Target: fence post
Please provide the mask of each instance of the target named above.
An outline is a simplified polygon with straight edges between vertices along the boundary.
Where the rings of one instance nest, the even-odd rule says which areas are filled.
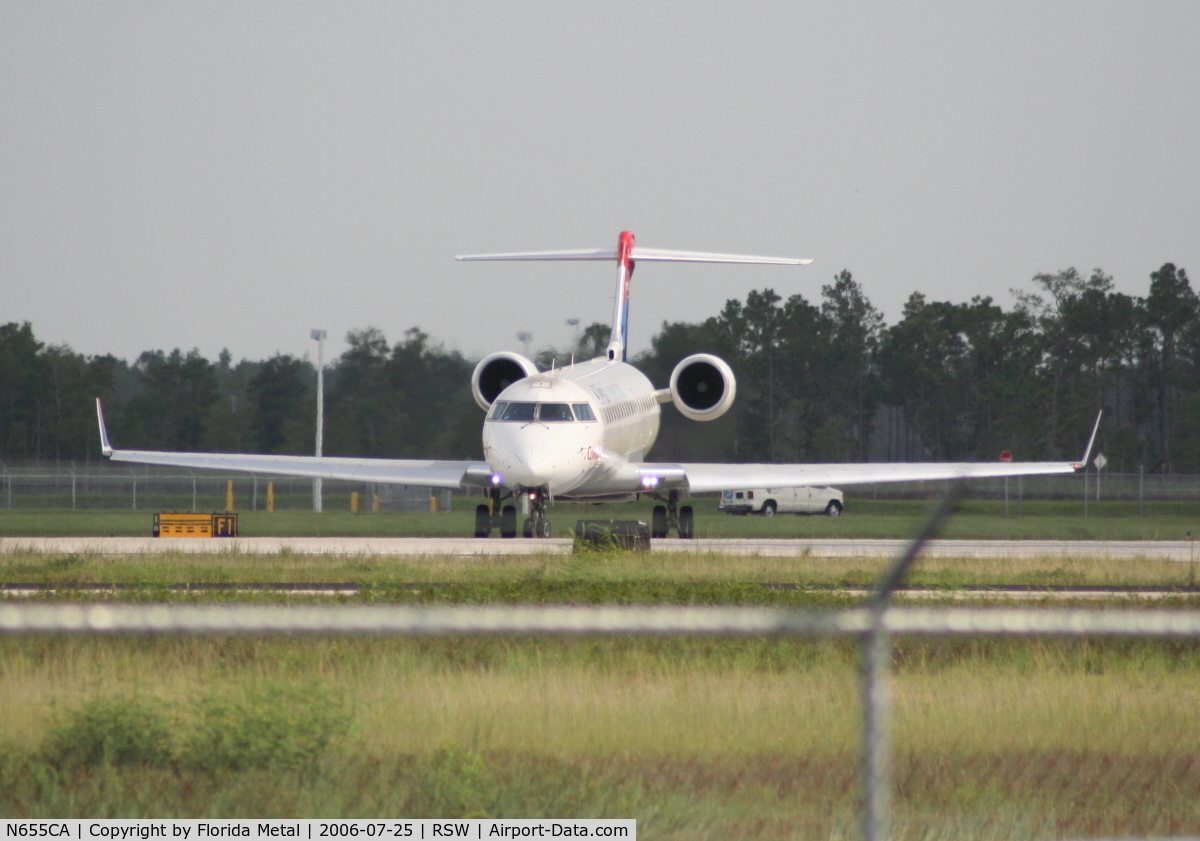
[[[137,511],[137,476],[135,472],[132,476],[132,509]]]
[[[861,702],[863,706],[862,787],[862,828],[865,841],[887,841],[890,837],[890,808],[891,790],[890,767],[891,662],[892,656],[891,639],[885,625],[885,614],[892,596],[928,541],[938,534],[944,521],[956,510],[967,489],[966,480],[959,480],[950,485],[937,508],[922,525],[902,556],[884,573],[867,603],[871,616],[871,625],[862,636],[862,669]]]
[[[1139,516],[1144,517],[1144,464],[1139,464],[1139,494],[1138,498],[1139,506]]]
[[[1084,518],[1088,518],[1088,496],[1089,490],[1088,475],[1086,465],[1083,466],[1083,477],[1084,481],[1083,486],[1083,501],[1084,505],[1083,514]]]
[[[862,669],[861,702],[863,706],[863,765],[862,769],[863,803],[862,829],[865,841],[886,841],[890,836],[890,745],[889,718],[891,714],[891,643],[890,636],[883,625],[883,605],[873,611],[872,627],[862,638]]]
[[[192,477],[192,501],[191,510],[193,513],[197,511],[197,481],[193,472]]]
[[[71,473],[71,488],[72,510],[76,510],[76,476],[72,468]]]

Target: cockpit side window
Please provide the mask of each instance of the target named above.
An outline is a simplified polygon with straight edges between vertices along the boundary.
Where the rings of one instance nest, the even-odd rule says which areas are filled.
[[[575,415],[580,421],[595,421],[596,419],[589,404],[585,403],[573,404]]]
[[[486,419],[495,420],[501,417],[508,406],[508,402],[496,402],[492,407]]]
[[[574,417],[572,414],[570,405],[565,403],[541,403],[539,411],[539,420],[546,422],[574,421]]]
[[[501,419],[505,421],[533,421],[535,418],[535,409],[537,404],[532,402],[514,402],[509,404],[502,415]]]

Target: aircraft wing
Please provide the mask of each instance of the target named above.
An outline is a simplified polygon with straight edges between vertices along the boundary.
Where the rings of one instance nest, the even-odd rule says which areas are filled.
[[[685,488],[691,493],[785,487],[812,487],[928,480],[947,480],[1035,475],[1072,474],[1087,466],[1102,419],[1102,411],[1097,418],[1083,456],[1079,462],[957,462],[789,464],[638,464],[642,487]]]
[[[111,461],[201,469],[213,469],[254,473],[423,486],[455,489],[467,485],[490,485],[491,469],[481,461],[426,460],[300,456],[288,455],[228,454],[126,450],[115,449],[110,446],[99,399],[97,407],[103,453]]]
[[[679,478],[690,493],[784,487],[831,486],[923,480],[943,480],[1074,473],[1080,464],[1063,462],[987,463],[929,463],[775,464],[721,464],[715,463],[639,464],[641,476],[663,477],[665,488],[677,483]]]

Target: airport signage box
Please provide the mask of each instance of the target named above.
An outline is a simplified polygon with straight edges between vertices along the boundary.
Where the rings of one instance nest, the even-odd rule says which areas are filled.
[[[154,537],[238,537],[238,514],[228,513],[154,513],[152,533]]]

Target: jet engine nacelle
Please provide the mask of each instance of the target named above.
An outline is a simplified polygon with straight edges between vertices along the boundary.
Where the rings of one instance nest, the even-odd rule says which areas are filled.
[[[670,391],[674,405],[687,418],[698,421],[710,421],[719,418],[726,413],[733,403],[736,392],[736,383],[734,375],[727,363],[715,355],[701,353],[692,355],[684,359],[674,368],[670,380]]]
[[[498,352],[487,356],[479,362],[474,370],[471,382],[472,392],[475,400],[482,409],[488,410],[498,395],[512,383],[538,373],[535,363],[523,355],[511,352]]]

